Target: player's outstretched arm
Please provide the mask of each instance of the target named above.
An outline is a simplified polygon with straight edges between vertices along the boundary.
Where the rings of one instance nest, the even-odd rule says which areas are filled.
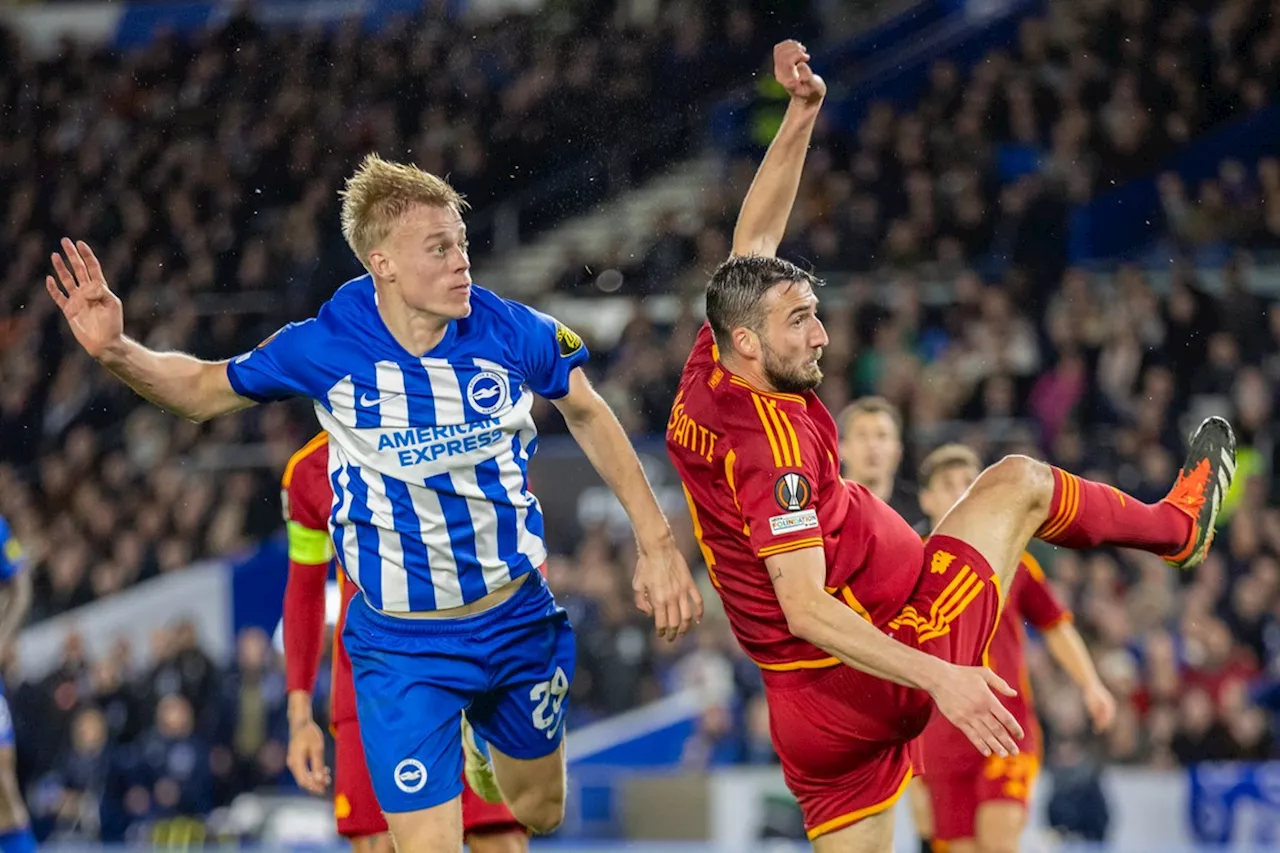
[[[46,289],[65,316],[76,339],[91,356],[146,399],[175,414],[193,421],[201,421],[253,405],[252,401],[238,395],[231,386],[225,362],[207,362],[182,353],[156,353],[124,335],[122,303],[107,285],[100,263],[88,245],[64,238],[61,245],[65,255],[53,253],[52,262],[56,276],[46,276]]]
[[[774,49],[774,76],[792,97],[782,123],[759,168],[745,199],[734,231],[732,250],[734,255],[774,256],[783,236],[796,197],[811,136],[826,90],[826,84],[808,65],[809,55],[803,45],[791,39],[777,44]]]
[[[639,556],[633,583],[637,607],[654,618],[659,635],[671,641],[684,634],[703,614],[703,600],[684,558],[680,553],[666,518],[660,508],[633,447],[610,407],[594,390],[580,367],[571,372],[568,394],[553,401],[563,415],[572,434],[594,467],[621,502],[636,531]]]
[[[1106,731],[1113,723],[1116,711],[1115,700],[1103,683],[1097,672],[1086,645],[1072,622],[1064,621],[1044,632],[1045,642],[1051,656],[1080,689],[1096,731]]]
[[[898,642],[823,591],[826,574],[825,556],[821,547],[810,547],[767,557],[765,561],[791,632],[860,671],[906,686],[928,691],[945,717],[958,727],[984,755],[1017,755],[1017,741],[1023,737],[1021,727],[992,691],[1012,696],[1016,692],[986,667],[959,667]]]

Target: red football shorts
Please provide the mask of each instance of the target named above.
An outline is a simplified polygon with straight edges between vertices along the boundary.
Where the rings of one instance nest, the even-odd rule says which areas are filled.
[[[386,822],[376,799],[365,760],[358,722],[354,719],[338,723],[335,729],[334,807],[338,833],[348,839],[376,835],[389,831]],[[505,804],[491,804],[483,800],[470,789],[464,777],[461,801],[464,839],[473,835],[491,835],[528,831],[517,820]]]
[[[926,692],[903,687],[842,665],[827,669],[764,673],[773,741],[789,787],[801,806],[809,839],[840,829],[890,808],[905,790],[913,771],[908,744],[922,732],[934,708]],[[990,566],[973,548],[955,538],[936,536],[926,542],[922,575],[907,605],[885,630],[896,640],[961,666],[981,664],[998,618],[1001,592]]]
[[[949,841],[974,838],[975,834],[975,821],[978,808],[985,802],[1006,801],[1026,806],[1039,770],[1039,762],[1035,754],[1021,753],[1010,757],[991,756],[987,758],[979,774],[930,774],[925,781],[933,811],[936,840]]]
[[[387,831],[387,825],[374,793],[363,750],[358,722],[352,719],[338,723],[335,727],[334,809],[339,834],[350,839],[380,834]]]

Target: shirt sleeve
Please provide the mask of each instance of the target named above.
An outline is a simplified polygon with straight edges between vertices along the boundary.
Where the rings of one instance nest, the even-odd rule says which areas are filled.
[[[308,339],[314,336],[315,321],[311,320],[288,324],[274,333],[253,349],[234,358],[227,365],[228,378],[236,393],[258,403],[262,403],[309,395],[304,383],[304,371],[310,360],[307,354]]]
[[[589,352],[583,340],[578,334],[550,316],[519,303],[508,302],[517,328],[519,352],[529,387],[538,395],[551,400],[562,398],[568,393],[570,377],[573,369],[585,363],[589,357]]]
[[[290,562],[312,565],[321,564],[327,566],[333,555],[328,523],[328,518],[331,501],[325,499],[330,493],[326,479],[327,467],[319,465],[314,457],[301,460],[293,469],[290,475],[282,485],[282,505],[287,532]]]
[[[1044,631],[1072,618],[1071,613],[1054,592],[1037,560],[1031,554],[1025,553],[1018,570],[1025,574],[1018,596],[1018,609],[1023,618],[1038,630]]]
[[[745,523],[752,550],[761,559],[785,552],[823,545],[817,502],[820,466],[826,457],[803,423],[797,424],[783,406],[771,399],[753,393],[751,402],[732,415],[732,460],[728,467],[730,486]]]
[[[23,570],[25,565],[25,559],[23,551],[18,541],[13,535],[7,520],[0,518],[0,582],[7,582],[11,580]]]
[[[319,465],[315,457],[305,457],[287,471],[282,487],[282,501],[288,539],[289,569],[283,608],[285,664],[287,690],[312,692],[323,650],[328,565],[333,553],[321,497],[325,489],[326,468]]]

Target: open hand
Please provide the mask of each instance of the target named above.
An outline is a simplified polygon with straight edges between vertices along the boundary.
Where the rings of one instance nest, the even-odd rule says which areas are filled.
[[[60,245],[67,258],[57,252],[52,255],[52,262],[57,278],[46,276],[46,289],[66,318],[76,339],[93,358],[98,358],[110,347],[123,338],[123,312],[121,300],[107,286],[100,263],[87,243],[63,238]]]
[[[305,723],[291,728],[287,754],[287,765],[299,786],[312,794],[323,795],[331,783],[331,773],[325,762],[325,741],[323,733],[313,719]]]
[[[815,74],[808,64],[810,57],[805,47],[796,40],[785,40],[774,47],[774,76],[794,100],[799,100],[811,105],[819,103],[826,96],[827,88],[825,82],[819,75]]]
[[[1016,692],[1002,679],[988,668],[952,666],[946,677],[931,693],[939,711],[968,737],[984,756],[996,755],[1004,757],[1019,753],[1017,743],[1024,735],[1022,728],[996,695],[1015,696]]]
[[[703,600],[686,562],[673,541],[669,540],[651,550],[641,549],[633,580],[636,606],[644,613],[653,617],[659,636],[671,642],[687,632],[703,615]]]

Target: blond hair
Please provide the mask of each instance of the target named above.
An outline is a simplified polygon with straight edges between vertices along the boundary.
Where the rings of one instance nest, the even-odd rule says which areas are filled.
[[[958,467],[969,467],[980,471],[983,465],[975,451],[965,445],[952,443],[940,446],[929,454],[920,465],[918,484],[923,489],[928,489],[934,476],[943,471]]]
[[[444,180],[413,165],[387,161],[375,154],[368,154],[339,193],[342,203],[340,222],[343,236],[360,261],[367,267],[370,253],[388,236],[399,218],[415,205],[455,208],[459,213],[468,206],[462,196]]]

